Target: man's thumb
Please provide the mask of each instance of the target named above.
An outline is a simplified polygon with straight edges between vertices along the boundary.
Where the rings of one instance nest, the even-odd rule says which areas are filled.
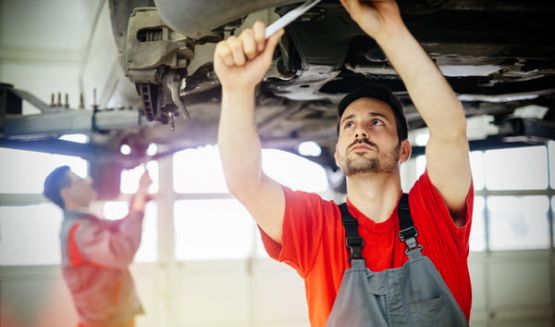
[[[267,40],[263,55],[265,59],[270,60],[273,55],[275,49],[280,39],[284,33],[284,29],[281,29],[275,33]]]

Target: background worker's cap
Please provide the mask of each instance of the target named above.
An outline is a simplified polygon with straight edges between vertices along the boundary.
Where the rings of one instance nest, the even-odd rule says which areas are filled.
[[[404,140],[408,138],[408,127],[401,103],[393,93],[389,87],[379,84],[368,83],[356,88],[346,95],[340,102],[338,106],[338,121],[339,123],[346,108],[353,102],[361,98],[371,98],[380,100],[388,104],[391,108],[394,114],[396,121],[397,133],[400,141]]]

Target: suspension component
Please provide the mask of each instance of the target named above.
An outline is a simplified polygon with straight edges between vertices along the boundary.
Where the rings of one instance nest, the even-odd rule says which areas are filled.
[[[179,89],[183,79],[187,76],[187,68],[194,54],[194,42],[185,35],[175,32],[161,20],[158,10],[152,6],[142,8],[135,8],[129,19],[126,48],[126,73],[130,80],[136,84],[136,88],[143,101],[143,109],[146,119],[150,121],[156,120],[163,124],[174,123],[174,117],[181,116],[188,119],[190,115],[179,95]]]

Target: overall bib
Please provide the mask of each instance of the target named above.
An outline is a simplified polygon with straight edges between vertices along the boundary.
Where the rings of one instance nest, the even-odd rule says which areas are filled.
[[[416,240],[417,232],[413,224],[408,203],[408,195],[404,193],[399,204],[400,232],[400,240],[406,244],[408,260],[401,268],[388,269],[381,272],[372,272],[366,266],[361,254],[364,243],[358,232],[358,223],[349,213],[346,204],[340,205],[342,220],[345,230],[351,268],[345,271],[339,291],[327,323],[327,327],[402,327],[439,326],[443,327],[456,326],[468,326],[465,316],[458,304],[433,264],[428,257],[422,255],[421,249]]]

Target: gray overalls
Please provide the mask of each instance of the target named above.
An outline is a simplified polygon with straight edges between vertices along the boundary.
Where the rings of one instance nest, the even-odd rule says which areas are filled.
[[[437,326],[445,327],[450,326],[469,326],[461,309],[440,275],[431,261],[421,253],[421,249],[416,240],[417,232],[413,224],[408,203],[408,194],[403,194],[399,206],[400,230],[400,238],[407,246],[406,252],[409,259],[402,267],[378,272],[371,272],[366,266],[361,254],[363,241],[358,232],[358,223],[350,214],[345,203],[340,206],[341,213],[346,235],[346,242],[350,255],[351,268],[345,271],[339,291],[327,323],[327,327],[356,327]]]

